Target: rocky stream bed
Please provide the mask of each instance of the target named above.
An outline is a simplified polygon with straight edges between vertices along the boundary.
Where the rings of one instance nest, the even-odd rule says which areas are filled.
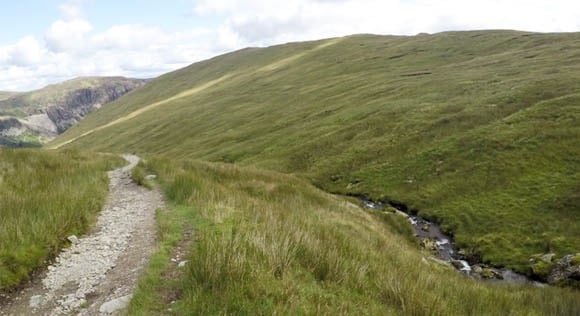
[[[364,207],[378,211],[390,211],[406,218],[413,227],[417,238],[422,246],[433,253],[438,257],[430,259],[446,265],[452,266],[461,273],[469,277],[490,282],[503,282],[511,284],[515,284],[541,286],[545,286],[546,284],[532,279],[525,275],[520,274],[508,269],[494,267],[483,263],[468,256],[459,248],[455,244],[452,238],[444,233],[437,224],[413,215],[400,208],[395,207],[379,202],[375,202],[364,197],[359,197]]]

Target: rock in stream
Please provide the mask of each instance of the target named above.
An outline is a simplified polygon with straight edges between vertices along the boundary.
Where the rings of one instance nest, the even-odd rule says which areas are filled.
[[[464,251],[458,250],[451,237],[442,232],[438,225],[416,216],[411,215],[393,205],[390,206],[396,209],[395,213],[406,218],[413,227],[415,231],[415,236],[419,239],[422,246],[435,254],[440,259],[456,268],[460,272],[476,279],[497,282],[506,282],[512,284],[530,284],[538,286],[542,286],[546,284],[535,281],[524,275],[520,274],[508,269],[501,268],[501,269],[477,262],[468,262],[469,258],[466,256]],[[385,204],[381,202],[375,202],[369,199],[359,197],[364,207],[375,210],[381,211],[385,208]]]

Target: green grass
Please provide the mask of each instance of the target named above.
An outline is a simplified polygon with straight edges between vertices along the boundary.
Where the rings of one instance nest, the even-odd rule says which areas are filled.
[[[460,245],[481,255],[486,262],[511,267],[520,272],[531,273],[528,260],[534,254],[554,251],[558,257],[580,251],[580,145],[580,33],[543,34],[508,31],[475,31],[471,32],[451,32],[413,37],[361,35],[315,42],[295,43],[259,49],[247,49],[214,58],[160,77],[142,89],[106,106],[58,139],[55,145],[74,140],[71,147],[108,151],[160,154],[175,158],[192,158],[248,165],[297,175],[327,191],[345,194],[365,194],[373,198],[404,203],[424,216],[438,221],[453,234]],[[128,114],[146,108],[142,113]]]
[[[27,279],[34,270],[46,265],[46,261],[56,255],[60,249],[67,244],[66,237],[73,234],[81,235],[92,225],[108,191],[108,180],[105,171],[120,163],[120,159],[100,155],[86,154],[73,150],[54,152],[20,149],[22,150],[0,150],[0,246],[0,291],[9,290]]]
[[[150,261],[147,269],[141,277],[132,299],[128,314],[132,315],[163,314],[167,309],[169,304],[178,297],[180,285],[178,275],[174,274],[176,270],[171,268],[171,254],[183,238],[186,233],[190,233],[193,226],[198,219],[196,208],[190,206],[188,207],[174,207],[168,211],[158,211],[156,216],[158,232],[158,245],[156,251]]]
[[[580,310],[580,292],[557,288],[515,287],[475,281],[465,277],[450,268],[422,259],[430,255],[401,234],[402,222],[387,218],[399,216],[368,212],[346,203],[344,199],[324,193],[307,182],[296,177],[258,169],[227,164],[214,164],[189,160],[177,161],[164,158],[148,159],[146,167],[159,176],[159,181],[172,206],[169,211],[158,212],[160,245],[137,289],[129,310],[129,315],[334,315],[338,314],[377,315],[577,315]],[[178,268],[169,260],[177,244],[188,253],[186,267]]]
[[[146,178],[147,174],[143,164],[141,161],[132,169],[131,173],[131,177],[133,181],[139,185],[143,186],[151,190],[154,186],[152,182]]]

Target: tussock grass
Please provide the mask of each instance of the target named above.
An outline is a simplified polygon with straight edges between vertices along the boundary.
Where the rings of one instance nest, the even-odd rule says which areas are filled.
[[[464,277],[452,269],[432,262],[425,263],[422,258],[428,255],[399,233],[401,222],[389,223],[378,215],[352,206],[344,200],[320,191],[307,182],[295,177],[257,169],[226,164],[212,164],[188,160],[174,161],[163,158],[148,159],[147,168],[159,175],[159,180],[174,209],[158,214],[162,233],[161,245],[135,295],[129,311],[131,315],[159,314],[192,315],[302,315],[306,314],[403,315],[577,315],[580,310],[580,293],[565,289],[504,286],[478,282]],[[171,249],[186,230],[192,230],[195,236],[189,247],[188,263],[181,270],[169,261]]]
[[[34,150],[0,150],[0,291],[10,289],[28,278],[32,271],[44,265],[46,261],[56,254],[60,248],[66,245],[66,237],[73,234],[81,235],[93,222],[97,213],[101,208],[108,190],[108,180],[105,171],[120,163],[120,159],[99,155],[81,153],[75,150],[67,150],[60,152],[53,152]]]
[[[146,178],[147,176],[146,170],[144,169],[144,165],[142,161],[141,161],[132,169],[131,173],[131,177],[133,181],[139,185],[140,185],[150,190],[153,188],[153,183],[152,185],[151,181]]]
[[[485,261],[529,274],[529,257],[552,250],[558,257],[580,251],[580,202],[578,193],[580,180],[580,54],[580,33],[544,34],[508,31],[444,32],[413,37],[360,35],[330,40],[282,45],[261,49],[247,49],[214,58],[160,77],[143,89],[104,107],[58,139],[56,145],[98,128],[68,146],[99,150],[125,152],[130,151],[250,165],[297,175],[330,192],[368,195],[373,198],[398,201],[436,221],[453,234],[460,245],[481,255]]]

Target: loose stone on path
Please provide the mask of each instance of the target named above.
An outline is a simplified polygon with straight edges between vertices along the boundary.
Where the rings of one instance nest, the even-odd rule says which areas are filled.
[[[47,269],[46,273],[40,280],[31,282],[30,288],[24,288],[8,306],[2,308],[2,315],[110,315],[119,313],[127,307],[141,271],[145,268],[155,246],[155,210],[163,207],[162,195],[156,190],[149,190],[136,184],[131,180],[130,172],[139,160],[138,156],[124,155],[130,165],[109,172],[109,194],[106,204],[98,218],[94,232],[86,236],[67,236],[71,246],[63,251]]]

